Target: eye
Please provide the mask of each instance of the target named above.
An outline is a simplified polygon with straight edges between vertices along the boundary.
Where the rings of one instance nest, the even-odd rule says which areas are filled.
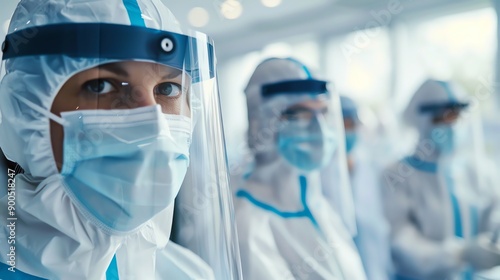
[[[156,86],[154,90],[155,94],[157,94],[170,97],[175,97],[180,95],[181,93],[181,86],[177,84],[170,82],[166,82],[160,84]]]
[[[287,110],[282,114],[282,117],[290,121],[308,121],[314,117],[314,112],[312,112],[308,110],[300,109],[289,110],[291,109]]]
[[[88,91],[93,93],[100,94],[105,94],[115,90],[114,86],[108,81],[106,80],[100,79],[97,79],[86,82],[83,86],[83,88]]]

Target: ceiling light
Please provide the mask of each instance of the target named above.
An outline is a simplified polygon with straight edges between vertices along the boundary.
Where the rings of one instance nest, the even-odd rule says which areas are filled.
[[[261,3],[265,6],[270,8],[275,7],[281,4],[282,1],[280,0],[261,0]]]
[[[197,27],[201,27],[206,26],[209,20],[209,14],[206,9],[205,9],[201,7],[194,7],[189,11],[188,16],[188,20],[192,26]]]
[[[240,2],[235,0],[226,0],[226,1],[222,3],[220,7],[220,11],[223,16],[228,19],[235,19],[239,17],[242,14],[243,8]]]

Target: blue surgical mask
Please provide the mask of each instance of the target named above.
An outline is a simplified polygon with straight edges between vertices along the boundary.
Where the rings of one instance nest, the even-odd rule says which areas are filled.
[[[312,124],[306,127],[299,123],[302,121],[289,121],[282,126],[278,134],[278,149],[281,155],[292,165],[303,171],[311,171],[320,169],[330,162],[337,145],[336,139],[332,130],[325,124],[323,119],[316,117]]]
[[[436,148],[443,154],[448,154],[452,153],[455,149],[456,139],[456,135],[454,130],[451,125],[441,124],[443,125],[436,125],[433,129],[431,133],[431,138],[436,145]]]
[[[349,153],[351,152],[355,145],[358,139],[358,137],[356,133],[352,131],[346,131],[345,134],[346,148],[346,152]]]
[[[189,118],[183,116],[162,114],[160,106],[153,106],[127,110],[88,110],[65,112],[60,115],[69,125],[64,125],[64,162],[61,172],[66,190],[72,200],[85,216],[104,230],[112,234],[129,232],[139,227],[161,211],[172,205],[185,176],[189,161],[189,148],[191,136],[191,123]]]

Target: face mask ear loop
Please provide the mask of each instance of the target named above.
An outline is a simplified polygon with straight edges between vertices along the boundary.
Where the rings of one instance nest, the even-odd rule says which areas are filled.
[[[19,95],[14,98],[16,98],[23,103],[35,111],[50,119],[59,124],[63,126],[69,126],[69,123],[65,120],[58,116],[46,110],[40,106],[27,99]]]

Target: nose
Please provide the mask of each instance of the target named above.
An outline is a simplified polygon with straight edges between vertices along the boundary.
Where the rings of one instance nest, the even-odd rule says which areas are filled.
[[[154,91],[153,87],[143,86],[137,86],[133,88],[132,89],[129,94],[129,98],[130,100],[128,105],[131,109],[134,108],[144,107],[148,106],[155,105],[157,104],[154,93]]]

